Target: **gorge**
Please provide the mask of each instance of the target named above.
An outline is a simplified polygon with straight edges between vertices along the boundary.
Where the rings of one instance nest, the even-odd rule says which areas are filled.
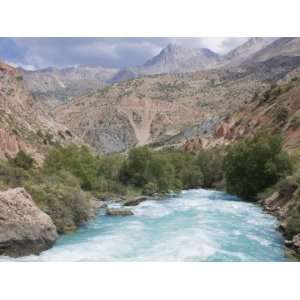
[[[285,261],[285,245],[297,256],[300,251],[300,38],[252,38],[223,56],[206,49],[192,49],[170,44],[142,65],[120,69],[97,66],[78,66],[29,71],[0,62],[0,205],[3,209],[0,215],[0,253],[3,260],[11,260],[6,255],[20,257],[15,260],[132,261],[136,260],[209,261]],[[129,206],[122,213],[122,204],[136,201],[136,197],[151,197],[133,207]],[[111,210],[105,214],[105,205]]]

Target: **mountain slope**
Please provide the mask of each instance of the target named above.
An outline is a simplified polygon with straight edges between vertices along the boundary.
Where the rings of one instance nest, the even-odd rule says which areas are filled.
[[[296,56],[300,56],[300,38],[296,37],[284,37],[276,40],[272,43],[267,46],[256,53],[250,58],[247,61],[247,63],[259,62],[263,61],[279,56],[287,56],[291,57]]]
[[[240,46],[232,50],[226,55],[224,57],[224,62],[221,66],[237,66],[241,64],[251,57],[257,52],[264,48],[271,43],[274,39],[274,38],[253,37],[248,40]]]
[[[287,77],[290,73],[299,70],[300,58],[280,58],[240,68],[225,69],[201,71],[192,73],[152,75],[118,83],[90,95],[80,97],[56,108],[54,113],[58,120],[71,128],[88,143],[92,145],[100,152],[107,152],[123,151],[133,146],[166,141],[176,135],[181,134],[181,138],[185,139],[187,135],[209,135],[213,133],[215,127],[224,119],[252,100],[256,93],[263,91],[280,79]],[[195,127],[191,132],[184,134],[189,127]],[[207,120],[212,120],[211,124],[207,124]]]
[[[280,82],[261,94],[256,96],[253,101],[231,116],[216,128],[215,136],[219,143],[226,143],[231,142],[241,137],[251,135],[260,130],[268,131],[274,133],[280,133],[284,138],[284,144],[287,149],[296,149],[300,147],[300,81],[297,76],[287,81]]]
[[[32,154],[37,162],[41,161],[43,154],[48,147],[56,143],[62,144],[73,141],[80,143],[78,138],[67,128],[54,120],[41,102],[37,101],[27,89],[24,84],[21,73],[16,69],[6,64],[0,63],[0,152],[0,158],[2,159],[8,156],[13,157],[19,150],[23,150]]]
[[[67,101],[74,97],[80,96],[96,90],[102,88],[107,85],[109,80],[117,73],[118,69],[110,69],[99,67],[86,67],[81,66],[77,67],[73,67],[62,69],[48,68],[48,69],[33,71],[22,71],[24,80],[28,87],[35,96],[51,103],[59,101]]]

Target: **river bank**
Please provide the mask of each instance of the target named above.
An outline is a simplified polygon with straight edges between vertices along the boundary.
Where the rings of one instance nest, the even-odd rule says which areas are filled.
[[[276,217],[279,222],[278,230],[282,233],[285,239],[284,244],[285,242],[286,252],[288,257],[292,260],[300,261],[300,234],[291,235],[288,229],[288,221],[291,216],[290,208],[293,199],[291,194],[286,200],[286,195],[284,195],[278,191],[274,191],[270,196],[258,199],[258,202],[263,208],[266,212],[275,217]]]

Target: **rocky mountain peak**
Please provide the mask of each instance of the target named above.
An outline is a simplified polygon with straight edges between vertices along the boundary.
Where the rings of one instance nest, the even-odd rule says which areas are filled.
[[[191,48],[185,47],[175,44],[168,44],[165,48],[161,50],[159,54],[150,59],[140,68],[144,73],[181,72],[192,71],[204,69],[207,69],[216,64],[220,58],[218,54],[208,49],[204,48],[196,49],[198,48]]]

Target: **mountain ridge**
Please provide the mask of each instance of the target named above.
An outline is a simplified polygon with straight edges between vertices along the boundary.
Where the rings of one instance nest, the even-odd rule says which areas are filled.
[[[41,98],[47,102],[55,105],[61,102],[68,101],[74,98],[105,87],[106,86],[121,81],[128,80],[142,76],[159,74],[164,73],[179,73],[197,71],[215,68],[237,66],[252,54],[254,50],[260,49],[257,45],[245,54],[245,50],[242,54],[238,51],[239,47],[227,56],[222,56],[206,48],[190,48],[181,46],[174,44],[170,44],[165,47],[156,55],[148,60],[143,64],[139,66],[120,69],[111,69],[100,67],[92,67],[78,66],[77,68],[71,67],[63,69],[50,68],[42,70],[28,72],[23,70],[24,79],[32,93]],[[265,38],[254,38],[260,40],[263,46]],[[245,48],[246,43],[240,46]]]

